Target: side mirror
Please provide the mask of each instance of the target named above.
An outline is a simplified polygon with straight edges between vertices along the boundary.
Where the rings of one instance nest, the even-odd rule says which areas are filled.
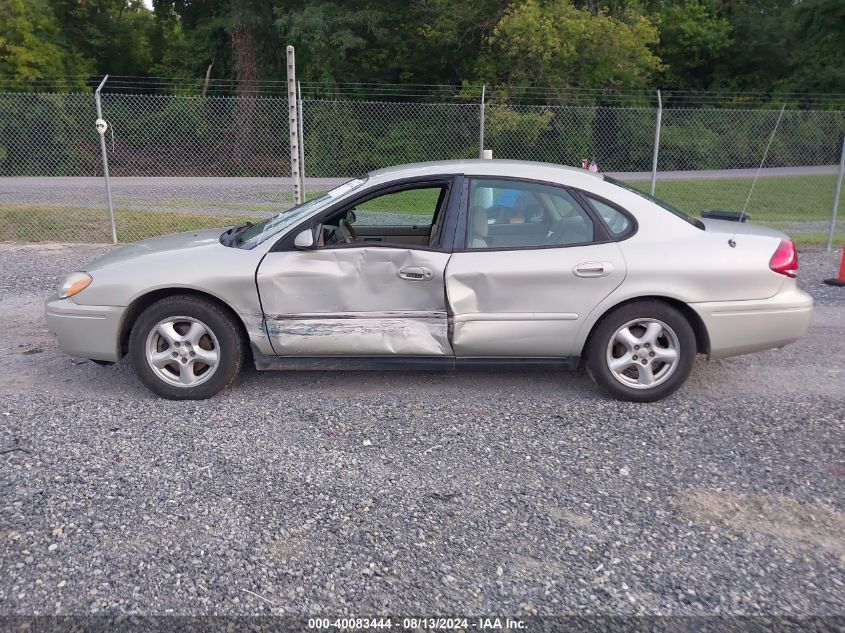
[[[306,249],[311,249],[315,248],[314,231],[310,228],[302,231],[295,237],[294,244],[296,248],[305,250]]]
[[[348,210],[345,217],[346,221],[350,224],[354,224],[357,220],[357,216],[355,210]]]

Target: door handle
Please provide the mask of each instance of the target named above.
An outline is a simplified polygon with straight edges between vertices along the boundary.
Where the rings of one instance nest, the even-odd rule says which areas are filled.
[[[576,265],[573,269],[573,273],[577,276],[587,278],[603,277],[609,275],[613,270],[613,265],[609,262],[586,262]]]
[[[431,269],[424,267],[401,267],[398,272],[400,278],[413,281],[423,281],[433,279],[433,272]]]

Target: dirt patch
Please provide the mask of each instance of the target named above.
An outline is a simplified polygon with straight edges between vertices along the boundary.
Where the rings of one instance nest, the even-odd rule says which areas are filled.
[[[563,522],[574,528],[594,532],[600,531],[593,526],[590,517],[573,512],[564,508],[554,508],[549,511],[549,515],[553,520]]]
[[[804,549],[822,549],[838,556],[845,565],[845,515],[829,506],[815,503],[802,503],[783,495],[776,494],[764,495],[746,495],[723,491],[717,491],[695,488],[684,492],[676,501],[677,507],[694,521],[707,524],[721,522],[738,531],[756,534],[762,534],[776,538],[787,544]]]

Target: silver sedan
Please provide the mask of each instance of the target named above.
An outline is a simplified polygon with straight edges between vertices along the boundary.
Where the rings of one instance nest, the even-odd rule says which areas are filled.
[[[244,363],[253,362],[258,369],[450,369],[491,365],[506,367],[533,365],[570,368],[583,364],[596,383],[619,399],[653,402],[677,390],[689,376],[696,354],[719,358],[782,346],[802,337],[808,326],[813,300],[796,286],[797,256],[794,244],[782,233],[742,222],[693,218],[626,185],[586,171],[543,163],[469,160],[406,165],[373,172],[257,224],[171,235],[127,245],[68,275],[58,293],[46,305],[47,322],[65,353],[111,363],[127,354],[141,380],[159,396],[177,399],[209,398],[231,383]]]

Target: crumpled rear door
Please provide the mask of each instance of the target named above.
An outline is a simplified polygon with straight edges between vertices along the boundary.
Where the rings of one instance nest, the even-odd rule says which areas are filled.
[[[586,318],[599,303],[623,282],[626,274],[626,264],[617,243],[603,243],[565,248],[524,249],[496,251],[490,250],[456,252],[450,260],[446,283],[454,324],[452,343],[457,357],[563,357],[578,356],[581,350],[575,345],[577,335]]]

